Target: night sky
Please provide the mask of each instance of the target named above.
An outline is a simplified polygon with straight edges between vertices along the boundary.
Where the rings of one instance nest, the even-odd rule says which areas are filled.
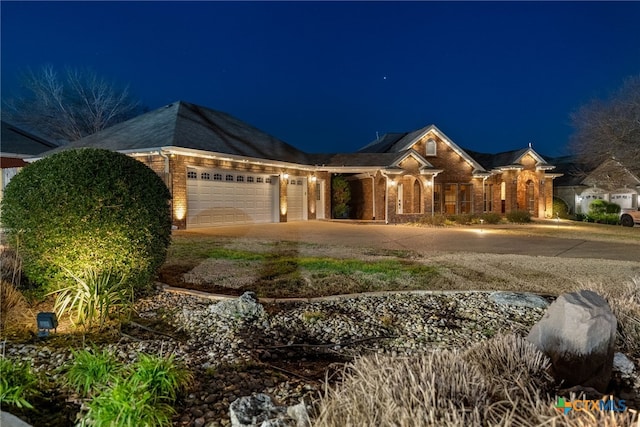
[[[181,99],[230,114],[308,152],[352,152],[386,132],[407,132],[433,123],[460,146],[482,152],[496,152],[526,147],[529,142],[541,154],[562,155],[571,132],[570,113],[595,97],[604,97],[620,86],[625,77],[640,73],[640,2],[189,2],[1,2],[2,99],[15,95],[20,70],[51,64],[62,71],[65,66],[90,68],[118,84],[128,84],[133,95],[151,110]]]

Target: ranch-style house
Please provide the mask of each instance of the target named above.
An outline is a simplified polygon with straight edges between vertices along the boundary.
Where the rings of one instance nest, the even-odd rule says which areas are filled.
[[[349,218],[394,223],[410,222],[420,216],[439,214],[478,214],[486,212],[505,214],[515,210],[528,210],[535,218],[552,216],[553,180],[561,174],[530,146],[519,150],[490,154],[464,150],[433,124],[408,133],[385,134],[354,153],[322,154],[306,153],[227,114],[182,101],[165,106],[48,152],[44,155],[67,149],[86,147],[109,149],[133,156],[149,166],[163,178],[172,194],[173,225],[179,229],[238,224],[296,221],[331,218],[332,176],[339,174],[346,178],[351,190]]]

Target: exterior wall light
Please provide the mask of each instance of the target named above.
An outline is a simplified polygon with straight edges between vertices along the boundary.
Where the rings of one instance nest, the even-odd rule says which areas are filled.
[[[54,333],[57,329],[58,321],[55,313],[51,312],[41,312],[37,314],[37,318],[38,338],[45,338],[49,336],[50,330],[54,330]]]
[[[288,173],[284,173],[283,176],[284,179],[288,179],[289,178],[289,174]]]

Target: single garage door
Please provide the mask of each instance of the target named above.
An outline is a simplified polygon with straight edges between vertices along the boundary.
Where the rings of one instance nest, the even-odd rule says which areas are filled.
[[[307,212],[306,208],[307,204],[307,191],[306,178],[294,176],[290,178],[287,187],[287,221],[292,221],[307,220]]]
[[[187,228],[206,227],[210,226],[274,222],[278,222],[278,178],[267,175],[257,174],[228,170],[213,169],[187,168]]]

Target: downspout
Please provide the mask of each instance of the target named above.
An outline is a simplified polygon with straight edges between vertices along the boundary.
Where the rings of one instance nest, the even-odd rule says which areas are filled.
[[[159,150],[158,153],[164,160],[164,178],[165,183],[169,189],[169,182],[168,184],[169,178],[169,169],[170,171],[169,164],[169,156],[165,154],[164,154],[162,150]]]
[[[164,154],[162,150],[158,150],[158,155],[164,159],[164,178],[163,180],[167,188],[170,192],[171,198],[171,219],[172,225],[174,222],[174,216],[173,195],[173,190],[170,184],[171,182],[169,173],[170,169],[169,160],[169,155]]]
[[[432,219],[435,215],[435,176],[437,175],[432,174],[431,177],[431,199],[432,197],[431,206],[431,211]]]
[[[369,176],[372,180],[372,209],[373,209],[372,214],[372,218],[375,222],[376,216],[376,200],[375,183],[375,179],[374,175],[370,174],[369,175]]]
[[[483,177],[482,186],[482,212],[483,214],[486,213],[486,207],[487,203],[486,203],[485,184],[488,177],[489,176],[485,176]]]

